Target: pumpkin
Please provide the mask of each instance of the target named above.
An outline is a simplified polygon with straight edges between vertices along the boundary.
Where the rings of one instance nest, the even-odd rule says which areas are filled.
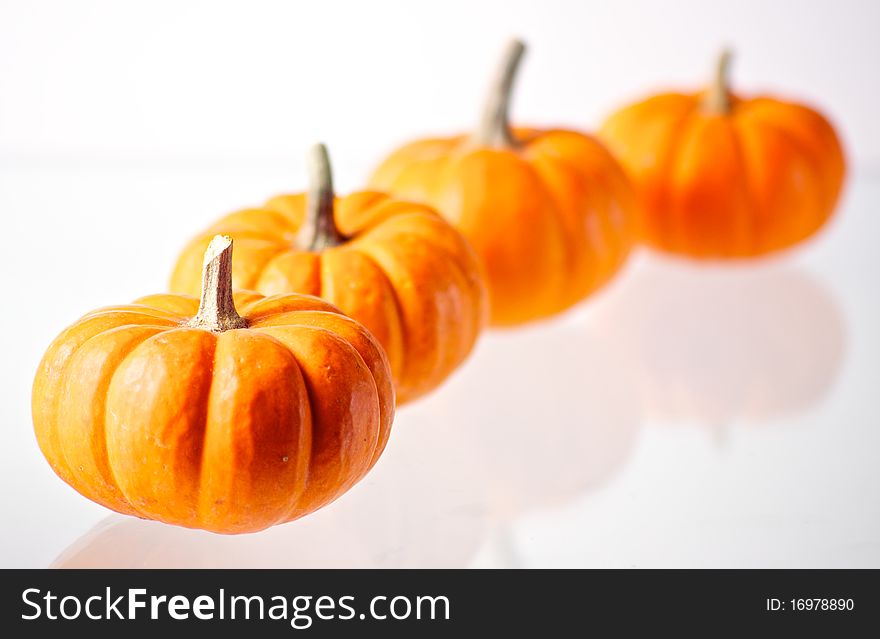
[[[698,258],[746,258],[785,249],[813,235],[833,214],[845,176],[845,158],[833,126],[817,111],[801,104],[766,96],[747,98],[732,93],[728,82],[729,52],[720,57],[710,89],[697,93],[664,93],[633,104],[612,115],[601,128],[600,136],[622,162],[636,185],[641,211],[637,232],[642,241],[658,249]]]
[[[513,83],[525,46],[517,40],[510,45],[491,89],[479,127],[473,134],[418,140],[396,150],[377,168],[370,181],[373,187],[434,206],[464,233],[481,257],[489,287],[491,323],[496,326],[516,325],[552,315],[575,304],[607,282],[626,260],[631,242],[630,222],[634,197],[625,174],[611,154],[596,139],[575,131],[560,129],[511,128],[508,115]]]
[[[236,239],[237,255],[232,274],[234,286],[270,294],[294,292],[320,296],[368,328],[388,354],[399,403],[407,402],[435,388],[466,359],[487,320],[487,299],[477,258],[464,238],[436,212],[424,205],[405,202],[379,192],[364,191],[335,199],[326,147],[317,144],[311,151],[309,193],[274,197],[262,207],[235,212],[219,220],[204,233],[194,238],[182,252],[171,278],[171,291],[192,294],[199,286],[198,260],[211,236],[220,232]]]
[[[252,292],[231,293],[231,239],[218,235],[206,250],[201,299],[169,294],[144,297],[129,305],[102,308],[85,315],[57,337],[40,363],[33,389],[33,419],[39,447],[57,474],[84,496],[121,513],[222,533],[249,533],[303,516],[334,500],[358,481],[377,461],[387,441],[394,412],[394,398],[386,356],[368,331],[322,299],[298,295],[264,297]]]

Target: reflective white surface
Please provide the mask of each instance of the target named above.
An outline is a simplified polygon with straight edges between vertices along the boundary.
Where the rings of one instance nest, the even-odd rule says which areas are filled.
[[[368,477],[335,504],[307,518],[254,535],[225,537],[112,515],[78,495],[53,475],[35,445],[29,415],[30,380],[44,348],[59,330],[87,309],[162,289],[176,250],[212,211],[257,200],[290,182],[286,165],[236,171],[4,169],[0,176],[0,202],[6,236],[0,265],[5,278],[0,351],[0,390],[5,408],[0,462],[0,566],[616,566],[880,566],[880,307],[875,279],[880,271],[880,181],[856,175],[834,224],[816,240],[780,258],[743,265],[707,266],[639,252],[610,287],[565,316],[527,329],[488,333],[469,362],[447,384],[426,400],[400,410],[386,455]]]

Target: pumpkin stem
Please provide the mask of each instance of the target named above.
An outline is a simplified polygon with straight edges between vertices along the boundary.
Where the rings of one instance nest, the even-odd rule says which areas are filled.
[[[723,115],[730,113],[732,104],[731,101],[729,87],[729,69],[732,57],[732,53],[729,49],[725,49],[720,54],[715,67],[713,79],[707,91],[704,96],[702,104],[703,111],[710,114]]]
[[[346,239],[336,228],[334,218],[334,194],[330,162],[327,148],[322,144],[316,144],[309,152],[308,161],[309,179],[304,220],[296,239],[296,245],[300,250],[316,252],[342,244]]]
[[[234,305],[232,283],[232,237],[217,234],[210,243],[204,256],[201,299],[197,314],[187,324],[188,326],[218,332],[246,327],[247,323],[238,313]]]
[[[502,58],[502,62],[492,83],[485,103],[481,121],[473,136],[473,142],[478,145],[499,148],[508,148],[516,146],[517,142],[511,130],[509,118],[511,95],[515,77],[526,48],[523,42],[515,39],[509,43]]]

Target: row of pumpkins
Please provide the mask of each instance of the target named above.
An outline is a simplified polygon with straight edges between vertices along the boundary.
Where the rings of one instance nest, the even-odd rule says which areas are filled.
[[[310,153],[308,193],[274,197],[261,206],[224,216],[186,246],[174,269],[169,292],[88,313],[54,339],[39,367],[33,389],[33,419],[39,446],[56,473],[84,496],[118,512],[221,533],[253,532],[306,515],[338,498],[370,470],[386,447],[396,406],[432,391],[465,360],[485,326],[514,326],[554,315],[584,299],[618,272],[635,242],[697,258],[737,258],[761,255],[790,246],[813,234],[832,214],[843,182],[846,163],[832,125],[811,108],[767,97],[743,99],[729,91],[727,80],[728,55],[722,55],[711,87],[696,94],[659,94],[614,113],[595,138],[573,130],[512,128],[508,117],[511,89],[525,46],[515,40],[505,54],[477,130],[471,134],[416,141],[395,152],[376,169],[367,191],[336,197],[326,148],[318,144]]]

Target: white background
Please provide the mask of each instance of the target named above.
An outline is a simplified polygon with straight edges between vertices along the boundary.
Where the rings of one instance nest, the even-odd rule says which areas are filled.
[[[716,53],[724,44],[735,48],[734,82],[745,91],[774,90],[819,103],[843,126],[848,146],[858,163],[880,162],[880,131],[875,67],[880,59],[880,6],[872,0],[604,2],[572,1],[316,2],[181,2],[176,0],[51,2],[3,0],[0,16],[0,145],[5,163],[42,159],[115,162],[121,157],[134,164],[177,162],[190,164],[289,161],[294,172],[305,145],[324,139],[345,167],[343,187],[354,188],[379,154],[415,134],[469,127],[475,120],[484,84],[506,39],[516,34],[532,45],[517,91],[515,112],[522,120],[594,128],[609,110],[648,91],[667,86],[690,87],[708,77]]]
[[[880,157],[878,5],[873,2],[377,2],[1,2],[0,7],[0,273],[4,279],[0,323],[0,400],[4,406],[0,452],[0,566],[67,565],[226,565],[880,566],[880,401],[877,394],[880,312],[876,291]],[[176,253],[188,237],[218,215],[303,186],[302,156],[317,139],[329,143],[340,191],[358,188],[381,155],[412,136],[457,131],[475,122],[484,84],[504,43],[513,34],[531,45],[516,91],[514,111],[517,121],[594,129],[609,110],[652,89],[695,86],[706,77],[721,45],[735,47],[734,84],[744,93],[768,90],[818,104],[840,128],[851,160],[850,180],[838,217],[822,237],[783,257],[747,267],[699,267],[639,252],[611,288],[556,321],[522,331],[488,335],[468,365],[431,399],[401,410],[388,453],[369,478],[337,503],[307,519],[260,535],[230,539],[113,517],[79,540],[107,512],[75,494],[51,473],[35,445],[30,424],[30,383],[43,349],[62,328],[88,309],[164,289]]]

